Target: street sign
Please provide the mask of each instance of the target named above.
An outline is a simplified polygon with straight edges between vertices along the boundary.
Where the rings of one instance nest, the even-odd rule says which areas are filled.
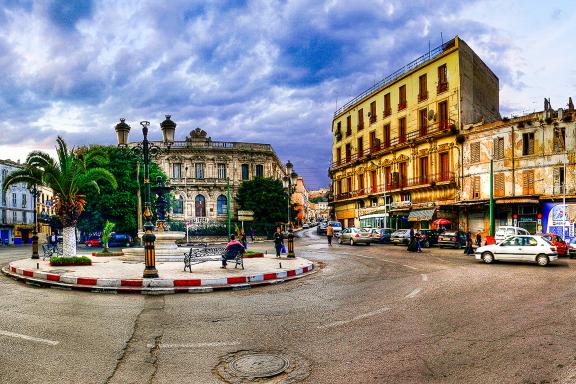
[[[241,221],[254,221],[254,217],[252,216],[238,216],[238,220]]]
[[[248,210],[239,210],[238,212],[238,216],[252,216],[254,215],[254,211]]]

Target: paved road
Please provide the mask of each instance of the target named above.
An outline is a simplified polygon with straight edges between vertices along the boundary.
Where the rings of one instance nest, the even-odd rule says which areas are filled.
[[[145,296],[93,294],[31,287],[0,276],[0,383],[221,383],[212,370],[226,354],[238,351],[280,351],[310,371],[306,383],[561,383],[576,382],[576,260],[563,259],[557,264],[546,268],[525,264],[481,264],[460,251],[427,249],[421,254],[406,253],[403,247],[376,245],[355,247],[336,245],[330,248],[311,230],[302,233],[296,244],[296,252],[321,264],[323,268],[312,277],[274,286],[242,291],[189,295]],[[13,251],[0,250],[0,263],[20,258],[28,249]]]

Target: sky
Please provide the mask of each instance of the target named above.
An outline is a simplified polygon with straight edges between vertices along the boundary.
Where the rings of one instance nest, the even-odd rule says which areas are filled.
[[[565,107],[576,85],[576,52],[572,43],[576,29],[576,1],[469,1],[301,0],[173,1],[1,0],[0,5],[0,159],[24,160],[32,149],[52,150],[59,134],[71,145],[116,144],[114,126],[122,116],[132,127],[130,140],[140,140],[139,120],[151,121],[151,139],[161,139],[160,123],[168,113],[177,124],[176,140],[183,140],[196,126],[206,130],[213,140],[271,143],[282,162],[290,159],[310,190],[329,185],[327,172],[331,155],[333,110],[375,83],[432,48],[459,34],[500,78],[500,111],[503,117],[542,110],[544,97],[549,97],[554,108]]]

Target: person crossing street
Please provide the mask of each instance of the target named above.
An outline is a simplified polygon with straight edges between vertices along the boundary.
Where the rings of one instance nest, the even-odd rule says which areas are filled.
[[[327,226],[326,233],[328,241],[328,245],[331,246],[332,244],[332,239],[334,235],[334,229],[331,223]]]

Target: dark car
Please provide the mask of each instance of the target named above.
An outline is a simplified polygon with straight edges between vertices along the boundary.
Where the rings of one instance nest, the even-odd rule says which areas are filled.
[[[380,230],[380,237],[378,241],[380,243],[390,243],[391,241],[391,236],[394,231],[395,230],[387,228],[383,228],[381,229]]]
[[[112,233],[108,241],[108,246],[111,247],[128,247],[130,246],[132,242],[132,238],[130,235],[126,234],[122,234]]]
[[[421,230],[420,231],[420,240],[421,246],[425,248],[429,248],[432,245],[438,244],[438,234],[436,230],[428,229],[423,229]]]
[[[448,231],[442,233],[438,235],[438,246],[443,247],[460,248],[466,245],[466,234],[462,231]]]

